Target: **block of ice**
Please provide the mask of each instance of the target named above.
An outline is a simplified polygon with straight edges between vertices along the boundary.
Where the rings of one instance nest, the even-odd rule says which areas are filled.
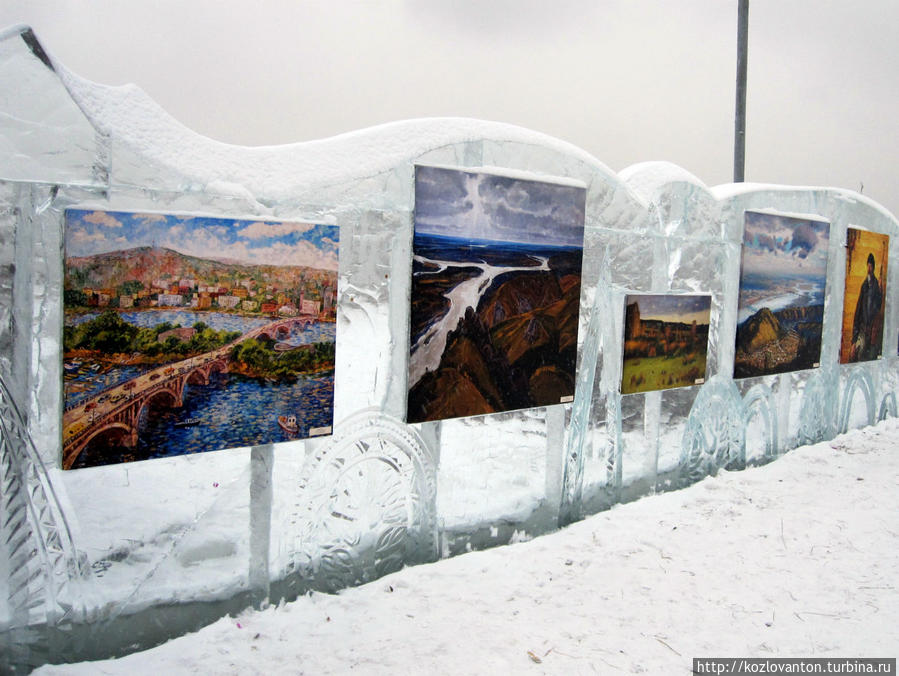
[[[106,184],[108,164],[106,142],[67,90],[54,63],[40,44],[32,30],[24,26],[14,26],[0,32],[0,123],[4,132],[0,135],[0,177],[5,180],[51,182],[102,186]]]
[[[898,413],[899,263],[888,266],[883,357],[875,362],[838,366],[844,273],[843,239],[849,226],[891,235],[889,258],[899,262],[899,223],[879,205],[849,190],[756,185],[707,186],[686,171],[666,163],[639,164],[616,174],[583,150],[530,130],[476,120],[436,119],[399,122],[316,142],[266,148],[239,148],[203,138],[180,125],[136,87],[108,87],[82,80],[49,57],[30,30],[20,27],[0,33],[0,231],[0,375],[7,384],[0,395],[0,640],[15,649],[1,666],[69,658],[76,644],[83,658],[151,644],[248,605],[367,581],[405,565],[535,536],[625,499],[679,486],[720,470],[769,461],[793,447]],[[66,207],[337,224],[340,236],[333,435],[264,448],[228,450],[68,471],[60,470],[62,243]],[[419,424],[406,423],[415,164],[490,171],[587,187],[574,400],[547,407]],[[742,240],[746,210],[814,218],[830,223],[820,366],[796,372],[733,380]],[[647,294],[709,294],[711,302],[706,383],[658,392],[620,395],[626,295]]]

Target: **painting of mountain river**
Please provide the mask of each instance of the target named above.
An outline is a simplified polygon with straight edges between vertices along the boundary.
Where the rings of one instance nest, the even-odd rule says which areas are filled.
[[[66,209],[64,280],[62,467],[73,469],[299,439],[332,433],[333,415],[338,248],[339,236],[337,226],[199,216],[76,209]]]
[[[561,179],[555,182],[448,168],[416,166],[411,305],[410,356],[407,419],[410,423],[477,415],[570,402],[574,396],[586,191],[582,184]]]
[[[788,372],[817,367],[820,360],[830,223],[808,217],[746,211],[744,217],[744,230],[735,353],[734,379]]]

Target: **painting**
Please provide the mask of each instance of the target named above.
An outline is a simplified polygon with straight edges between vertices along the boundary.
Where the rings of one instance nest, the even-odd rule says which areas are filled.
[[[627,394],[696,385],[705,382],[711,303],[710,295],[650,295],[626,295],[621,393]]]
[[[62,467],[72,469],[291,440],[331,433],[333,410],[339,232],[335,225],[80,209],[65,212]]]
[[[459,169],[416,166],[415,192],[409,374],[407,422],[419,422],[484,414],[570,402],[574,396],[586,193],[583,185],[562,179],[556,182]]]
[[[734,379],[787,372],[818,367],[820,358],[830,223],[812,218],[773,213],[745,211],[735,353]]]
[[[884,322],[884,300],[886,296],[886,288],[889,236],[859,229],[847,228],[846,269],[843,314],[841,330],[840,363],[874,360],[881,357]]]

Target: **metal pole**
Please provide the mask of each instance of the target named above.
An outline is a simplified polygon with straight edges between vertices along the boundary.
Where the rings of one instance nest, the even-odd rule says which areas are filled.
[[[737,70],[735,124],[734,167],[734,183],[744,182],[746,121],[746,97],[749,0],[738,0],[738,21],[737,40],[738,44],[737,59]]]

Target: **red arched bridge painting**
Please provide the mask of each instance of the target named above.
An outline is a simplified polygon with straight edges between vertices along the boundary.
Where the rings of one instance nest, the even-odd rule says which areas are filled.
[[[62,467],[67,469],[268,443],[331,433],[333,416],[338,236],[336,226],[70,209],[66,211],[65,328],[64,336],[65,406],[62,422]],[[205,250],[195,254],[193,242],[205,242]],[[165,239],[170,232],[179,233],[177,242]]]
[[[265,337],[273,341],[286,336],[294,326],[304,328],[314,323],[316,319],[306,315],[270,323],[246,333],[238,339],[217,350],[157,368],[103,391],[63,413],[63,469],[71,469],[83,449],[95,439],[101,438],[109,442],[129,448],[135,447],[139,441],[138,431],[141,415],[150,404],[178,409],[184,405],[185,386],[189,384],[209,385],[211,374],[228,372],[234,347],[249,340]]]

